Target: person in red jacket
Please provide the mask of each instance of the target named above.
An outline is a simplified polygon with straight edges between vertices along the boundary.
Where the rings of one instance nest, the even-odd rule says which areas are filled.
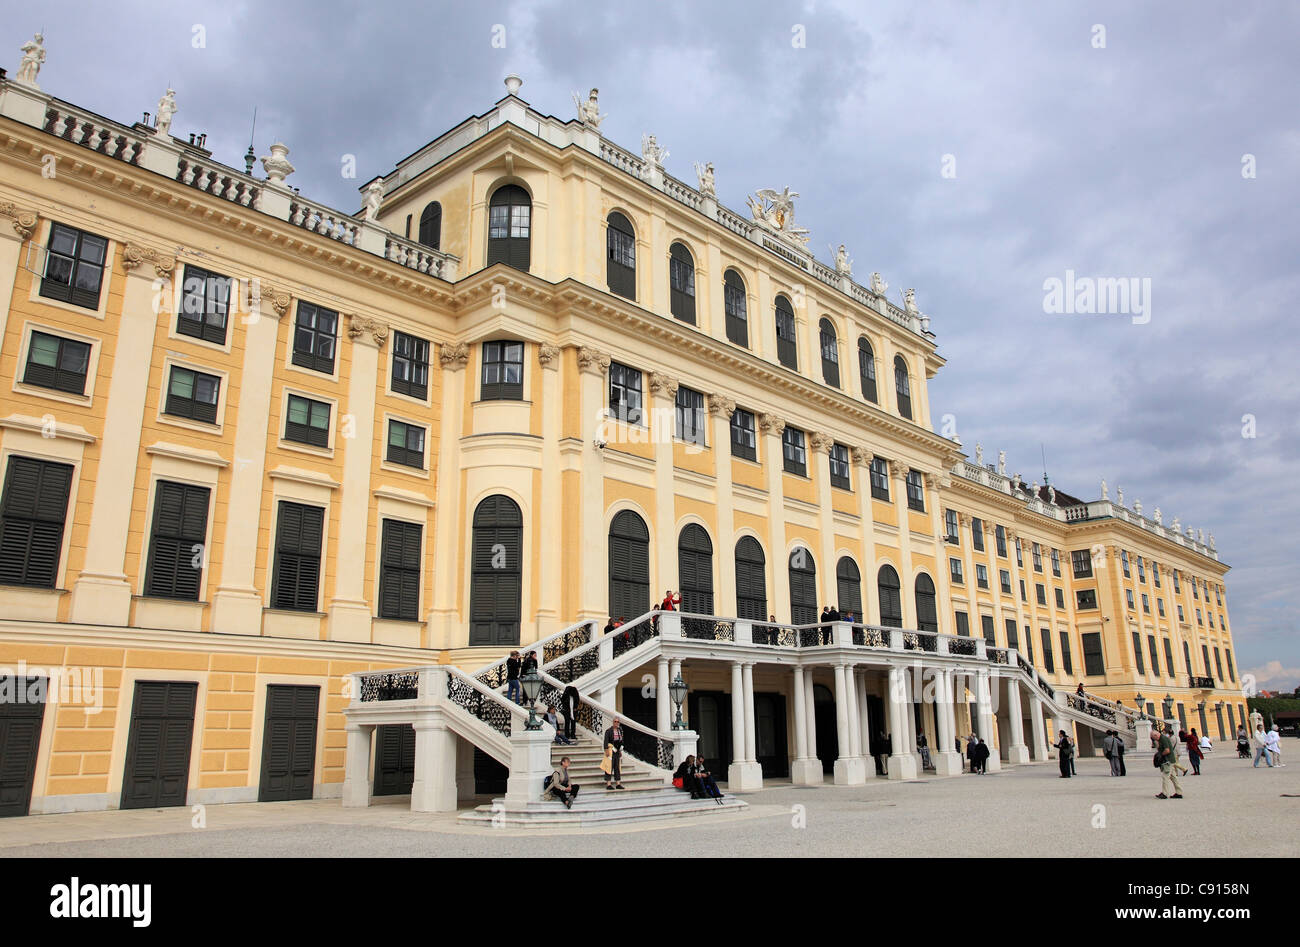
[[[675,610],[675,605],[680,605],[681,601],[680,593],[675,596],[671,590],[667,590],[664,598],[660,605],[660,610],[671,611]]]

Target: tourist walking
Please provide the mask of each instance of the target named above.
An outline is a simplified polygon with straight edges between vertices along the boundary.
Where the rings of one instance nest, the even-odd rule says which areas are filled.
[[[1072,760],[1074,753],[1074,745],[1065,731],[1060,729],[1058,742],[1052,745],[1058,750],[1058,761],[1060,772],[1060,778],[1069,778],[1072,774]]]
[[[982,775],[987,773],[987,762],[990,755],[990,750],[983,739],[979,739],[975,749],[976,759],[976,763],[978,766],[978,773]]]
[[[1186,743],[1189,760],[1191,762],[1192,770],[1194,775],[1200,775],[1200,766],[1203,756],[1200,746],[1200,739],[1194,727],[1186,736]]]
[[[507,699],[521,704],[522,690],[520,678],[521,668],[521,663],[518,650],[513,650],[508,658],[506,663],[507,677]]]
[[[553,772],[548,783],[549,792],[558,797],[564,804],[567,809],[571,809],[573,800],[578,793],[580,787],[576,784],[572,783],[569,776],[570,758],[566,756],[561,759],[559,766]]]
[[[1119,758],[1119,767],[1120,771],[1119,775],[1126,776],[1126,769],[1125,760],[1126,746],[1123,738],[1116,730],[1115,734],[1116,738],[1116,748]]]
[[[1160,768],[1162,781],[1161,792],[1155,797],[1161,799],[1183,799],[1178,773],[1179,766],[1178,761],[1177,744],[1173,738],[1171,725],[1165,725],[1163,729],[1153,732],[1152,736],[1156,751],[1154,763]]]
[[[1271,729],[1266,735],[1266,742],[1268,751],[1274,764],[1278,766],[1285,766],[1281,759],[1280,734],[1278,725],[1275,723]]]
[[[606,774],[606,788],[620,790],[625,788],[621,781],[621,758],[623,750],[623,732],[618,719],[614,718],[604,737],[604,745],[606,749],[606,756],[610,764],[610,769]]]
[[[1275,766],[1268,748],[1268,739],[1261,722],[1257,725],[1251,740],[1255,749],[1253,767],[1257,768],[1262,757],[1270,769]]]
[[[967,739],[966,756],[970,766],[969,773],[976,773],[976,762],[978,739],[975,733],[971,733]]]
[[[1119,742],[1118,734],[1114,730],[1106,731],[1106,735],[1102,743],[1103,754],[1110,764],[1111,775],[1117,777],[1121,775],[1120,768],[1120,757],[1119,752],[1116,747],[1116,743]]]
[[[926,737],[923,733],[919,733],[917,737],[917,747],[921,755],[923,770],[928,770],[933,769],[930,750],[928,746],[928,742]]]
[[[572,683],[565,687],[561,697],[561,710],[564,716],[564,735],[567,742],[572,743],[576,742],[576,730],[577,724],[576,720],[580,698],[578,690]]]

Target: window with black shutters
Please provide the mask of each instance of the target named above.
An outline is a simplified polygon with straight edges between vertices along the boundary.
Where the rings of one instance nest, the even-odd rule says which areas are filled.
[[[220,377],[176,366],[172,366],[170,374],[164,413],[211,424],[216,422],[220,388]]]
[[[917,576],[915,584],[915,596],[917,612],[917,630],[938,632],[937,609],[935,587],[932,579],[926,573],[922,573]]]
[[[837,336],[831,321],[822,318],[819,325],[819,338],[823,375],[826,383],[838,388],[840,383]]]
[[[1074,578],[1079,578],[1090,577],[1092,574],[1092,568],[1091,551],[1087,549],[1071,551],[1071,555],[1072,569]]]
[[[880,457],[873,457],[870,466],[870,476],[871,494],[873,498],[885,501],[890,500],[888,474],[888,461]]]
[[[1041,552],[1041,546],[1036,542],[1032,544],[1031,551],[1034,571],[1039,572],[1043,572],[1043,566]]]
[[[1229,676],[1229,680],[1235,683],[1235,672],[1232,658],[1232,654],[1230,649],[1225,648],[1225,662],[1227,671]]]
[[[1008,648],[1019,649],[1019,640],[1017,630],[1016,619],[1005,619],[1005,629]]]
[[[859,568],[852,558],[845,556],[840,559],[836,567],[837,587],[837,607],[842,616],[846,618],[851,613],[858,622],[863,621],[863,612],[861,596],[861,580]]]
[[[902,628],[902,588],[898,580],[898,573],[893,566],[881,566],[880,571],[876,573],[876,594],[880,599],[880,623],[890,628]]]
[[[1143,557],[1139,556],[1137,559],[1137,564],[1138,578],[1140,583],[1146,583],[1146,571]]]
[[[894,366],[897,404],[900,416],[908,420],[912,420],[912,411],[910,385],[908,370],[905,362],[901,356],[895,356]]]
[[[775,321],[778,361],[785,367],[792,370],[798,370],[797,345],[795,335],[795,320],[792,306],[786,296],[778,295],[775,302]]]
[[[483,358],[481,392],[481,400],[523,400],[523,343],[518,341],[491,341],[483,343]]]
[[[987,567],[982,564],[976,564],[976,570],[977,584],[980,589],[989,589],[989,581]]]
[[[714,615],[713,565],[712,561],[713,551],[711,541],[706,530],[698,524],[689,524],[680,532],[678,546],[679,592],[681,598],[680,611],[704,615]]]
[[[675,436],[681,440],[701,446],[705,446],[705,422],[704,399],[701,393],[679,385],[675,398]]]
[[[1171,640],[1166,637],[1163,641],[1165,660],[1168,676],[1172,678],[1175,676],[1175,667]]]
[[[1189,642],[1183,642],[1184,661],[1187,674],[1190,676],[1194,674],[1193,668],[1191,663]]]
[[[955,626],[957,635],[961,637],[970,637],[969,617],[966,611],[955,611]]]
[[[41,296],[70,303],[77,306],[97,310],[107,252],[108,242],[105,238],[54,222],[51,227],[46,265],[39,292]]]
[[[300,300],[297,308],[292,361],[294,365],[329,374],[334,372],[338,328],[338,312]]]
[[[1084,664],[1084,671],[1086,676],[1105,676],[1101,636],[1099,632],[1081,634]]]
[[[1017,565],[1023,568],[1022,544],[1020,539],[1018,537],[1015,541],[1015,546]]]
[[[70,465],[11,455],[5,474],[3,495],[0,499],[0,584],[54,588],[57,577],[73,469]]]
[[[157,481],[145,586],[145,596],[198,601],[205,555],[206,532],[210,495],[210,488],[167,481]]]
[[[738,618],[756,621],[766,621],[769,615],[766,596],[765,556],[761,544],[750,535],[739,539],[735,550],[736,586]]]
[[[1019,582],[1020,597],[1022,601],[1028,601],[1026,589],[1026,582],[1022,578]]]
[[[737,408],[733,413],[730,421],[731,441],[731,451],[732,455],[756,462],[756,441],[755,418],[753,413]]]
[[[982,519],[978,518],[973,518],[971,527],[973,550],[981,552],[985,551],[984,530],[984,525]]]
[[[1028,661],[1032,664],[1034,660],[1032,632],[1030,627],[1027,623],[1023,628],[1024,634],[1024,645]]]
[[[964,584],[963,571],[963,564],[961,559],[955,558],[950,558],[950,575],[951,581],[955,584]]]
[[[1158,655],[1156,639],[1154,635],[1148,635],[1147,641],[1148,643],[1148,651],[1150,659],[1150,664],[1152,673],[1158,676],[1160,671],[1160,667]]]
[[[607,282],[611,292],[629,299],[636,299],[635,249],[635,238],[631,224],[623,214],[615,212],[610,214],[607,220]]]
[[[646,612],[650,605],[649,578],[649,533],[644,521],[635,512],[624,510],[613,516],[608,536],[609,614],[615,618],[631,619]]]
[[[747,304],[745,286],[739,274],[734,270],[727,270],[724,276],[724,307],[727,340],[743,347],[748,347],[747,319]]]
[[[508,185],[497,189],[490,200],[487,265],[501,262],[526,272],[530,265],[531,200],[524,188],[513,185]]]
[[[386,456],[386,461],[424,470],[425,456],[425,428],[397,420],[390,420]]]
[[[231,283],[231,278],[186,263],[184,270],[180,310],[177,315],[177,333],[224,346],[226,340]]]
[[[391,519],[383,519],[380,558],[379,605],[379,618],[412,621],[418,620],[421,571],[422,525]]]
[[[281,500],[278,504],[278,514],[272,584],[271,607],[279,609],[315,612],[318,606],[319,577],[323,531],[323,508]]]
[[[999,570],[1000,574],[1000,583],[1002,592],[1006,594],[1012,594],[1012,585],[1009,570]]]
[[[1145,673],[1145,665],[1140,636],[1138,632],[1132,632],[1131,635],[1136,670],[1140,674]]]
[[[391,378],[391,388],[393,392],[405,395],[423,401],[428,397],[428,386],[430,342],[401,332],[393,332],[393,354]]]
[[[1054,547],[1051,551],[1052,574],[1056,577],[1061,577],[1060,562],[1060,557],[1059,550]]]
[[[326,403],[291,394],[288,396],[284,439],[323,448],[329,447],[329,439],[331,406]]]
[[[441,226],[442,220],[442,209],[439,202],[433,201],[426,205],[421,214],[418,235],[418,243],[433,249],[440,249]]]
[[[959,532],[958,517],[956,511],[949,509],[945,509],[945,541],[949,543],[959,543]]]
[[[994,620],[991,615],[981,615],[981,623],[983,636],[987,644],[991,647],[996,647],[995,629]]]
[[[1143,612],[1150,615],[1149,599],[1147,594],[1143,593],[1141,597]]]
[[[84,396],[91,349],[89,344],[32,330],[23,383]]]
[[[1173,584],[1175,593],[1181,594],[1180,579],[1179,573],[1175,570],[1173,573]]]
[[[670,310],[672,315],[679,320],[694,325],[696,321],[695,270],[692,256],[687,248],[681,243],[674,243],[670,248],[669,272],[670,280]]]
[[[609,410],[610,416],[630,424],[641,424],[643,420],[642,412],[643,406],[642,372],[614,362],[609,367]]]
[[[995,543],[998,557],[1007,557],[1007,536],[1005,528],[1001,525],[995,526]]]
[[[1038,604],[1044,606],[1047,604],[1045,586],[1040,583],[1036,583],[1036,598]]]
[[[1044,669],[1050,673],[1054,672],[1055,668],[1050,628],[1040,628],[1042,648],[1042,661]]]
[[[871,403],[878,403],[878,398],[876,380],[876,369],[873,349],[867,339],[864,337],[859,339],[858,348],[859,359],[860,379],[863,397]]]
[[[1210,677],[1210,665],[1209,650],[1207,645],[1202,645],[1203,661],[1204,672],[1206,677]]]
[[[817,602],[815,562],[810,552],[804,547],[798,547],[792,551],[789,561],[789,577],[791,608],[791,624],[802,625],[817,623],[819,617]]]
[[[1061,650],[1061,660],[1063,672],[1067,675],[1073,675],[1072,658],[1069,636],[1066,631],[1060,631],[1059,634]]]
[[[923,475],[917,470],[909,469],[906,478],[906,483],[908,507],[913,510],[921,512],[925,511]]]
[[[1065,605],[1064,594],[1062,588],[1054,588],[1055,601],[1057,608],[1064,609]]]
[[[829,453],[830,483],[834,487],[846,490],[851,489],[849,457],[849,449],[844,445],[836,443],[831,448]]]
[[[806,457],[804,431],[788,426],[784,430],[782,435],[784,471],[806,477]]]
[[[1121,551],[1121,561],[1123,574],[1125,578],[1131,577],[1130,564],[1128,553],[1127,551]]]

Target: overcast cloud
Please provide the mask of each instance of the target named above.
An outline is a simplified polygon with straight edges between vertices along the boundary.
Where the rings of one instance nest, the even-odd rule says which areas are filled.
[[[1227,581],[1239,667],[1258,670],[1262,686],[1295,686],[1300,673],[1297,470],[1300,399],[1296,386],[1300,178],[1300,7],[1283,3],[764,3],[519,4],[194,3],[24,4],[2,0],[0,63],[14,72],[21,43],[43,26],[49,55],[39,82],[59,97],[128,123],[153,108],[169,82],[178,92],[173,133],[205,132],[217,159],[241,168],[255,105],[259,157],[276,138],[288,143],[302,193],[349,211],[360,206],[356,186],[500,97],[507,72],[523,76],[521,96],[542,112],[570,117],[572,92],[599,86],[606,136],[636,152],[643,132],[656,132],[674,176],[694,182],[693,161],[713,160],[721,202],[740,209],[754,188],[790,186],[801,194],[796,210],[822,260],[829,244],[846,243],[860,281],[879,269],[897,294],[913,286],[949,364],[930,385],[934,422],[951,413],[965,448],[1007,449],[1010,471],[1041,478],[1040,443],[1053,481],[1070,494],[1095,499],[1102,476],[1132,499],[1215,535],[1221,557],[1233,567]],[[1123,315],[1045,315],[1043,282],[1070,269],[1080,276],[1150,278],[1152,318],[1144,326]],[[340,176],[344,154],[356,155],[357,179]],[[1241,436],[1246,413],[1256,418],[1257,437]],[[945,154],[955,158],[956,177],[940,175]],[[491,45],[496,24],[505,26],[505,49]],[[1246,154],[1255,156],[1257,177],[1241,174]],[[1105,48],[1093,47],[1095,24],[1105,27]],[[794,48],[796,24],[806,31],[806,48]]]

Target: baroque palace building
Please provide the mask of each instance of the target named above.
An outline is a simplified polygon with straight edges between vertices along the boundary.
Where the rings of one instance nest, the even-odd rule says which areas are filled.
[[[173,136],[167,98],[155,123],[120,124],[48,95],[25,60],[17,78],[0,78],[0,604],[0,814],[343,795],[345,774],[369,792],[405,791],[422,776],[410,729],[348,722],[382,668],[442,668],[453,683],[519,645],[545,643],[544,668],[659,738],[671,729],[667,682],[680,674],[690,690],[683,711],[702,754],[729,768],[734,789],[760,786],[763,778],[863,780],[880,752],[894,777],[915,773],[914,737],[925,733],[943,774],[953,772],[955,734],[979,730],[1009,763],[1046,757],[1045,713],[1091,747],[1089,718],[1171,717],[1222,741],[1244,720],[1220,560],[1212,542],[1106,495],[1088,502],[1018,478],[933,430],[927,383],[945,364],[910,289],[895,306],[878,275],[860,286],[844,258],[827,267],[809,253],[788,192],[759,191],[745,217],[718,204],[709,165],[695,188],[668,175],[652,135],[637,156],[601,136],[594,92],[571,121],[542,114],[521,100],[516,76],[493,108],[454,127],[363,187],[363,210],[344,214],[298,194],[284,144],[272,145],[259,176],[217,163],[199,138]],[[462,727],[455,742],[420,742],[453,755],[462,797],[500,781],[510,755]],[[890,692],[908,655],[943,671],[949,697],[932,706],[910,683]],[[996,663],[992,698],[952,685],[957,660]],[[681,590],[683,618],[645,619],[667,589]],[[812,629],[829,603],[857,623]],[[636,634],[599,635],[608,617],[626,617]],[[1063,700],[1080,681],[1095,700],[1082,709]]]

